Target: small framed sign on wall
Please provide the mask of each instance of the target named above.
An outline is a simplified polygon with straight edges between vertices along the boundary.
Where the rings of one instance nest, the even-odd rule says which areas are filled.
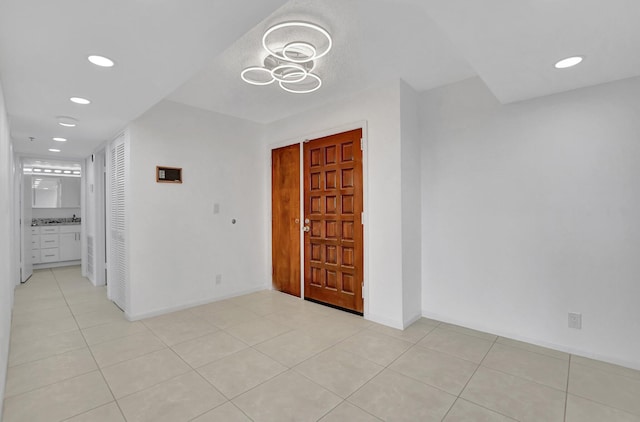
[[[160,166],[156,166],[156,181],[159,183],[182,183],[182,168]]]

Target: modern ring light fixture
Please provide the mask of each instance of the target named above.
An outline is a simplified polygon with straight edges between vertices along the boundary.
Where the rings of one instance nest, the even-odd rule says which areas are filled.
[[[314,92],[322,86],[322,79],[317,75],[313,73],[317,59],[325,56],[332,49],[333,41],[328,31],[317,25],[311,23],[299,21],[292,21],[278,24],[269,28],[262,37],[262,44],[268,55],[264,60],[263,66],[253,66],[245,68],[241,73],[241,78],[246,82],[253,85],[263,86],[277,82],[282,89],[288,92],[300,94]],[[282,40],[292,35],[298,37],[306,33],[309,39],[298,39],[287,42]]]

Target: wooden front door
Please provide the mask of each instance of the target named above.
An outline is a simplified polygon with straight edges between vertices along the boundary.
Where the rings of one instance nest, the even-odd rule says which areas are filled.
[[[301,275],[300,250],[300,144],[289,146],[272,150],[272,271],[273,289],[300,297],[301,293],[300,284]]]
[[[362,286],[363,280],[363,229],[362,222],[363,198],[362,152],[361,147],[362,130],[359,129],[310,141],[304,144],[304,215],[305,219],[304,250],[304,292],[305,298],[332,305],[359,313],[363,312]]]

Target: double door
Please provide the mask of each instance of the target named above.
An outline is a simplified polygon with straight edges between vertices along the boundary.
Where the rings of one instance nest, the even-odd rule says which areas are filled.
[[[304,142],[300,161],[300,144],[272,150],[272,218],[273,281],[275,289],[297,296],[301,295],[301,274],[303,274],[304,298],[359,313],[363,313],[363,227],[362,223],[363,201],[363,177],[361,139],[363,132],[359,129]],[[303,253],[299,253],[302,241]]]

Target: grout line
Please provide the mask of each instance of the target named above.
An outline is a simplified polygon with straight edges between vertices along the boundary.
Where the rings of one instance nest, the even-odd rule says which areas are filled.
[[[74,320],[78,326],[80,333],[86,345],[88,350],[91,355],[104,383],[107,387],[112,397],[122,416],[126,419],[122,410],[113,392],[111,387],[107,381],[101,368],[94,356],[93,352],[89,346],[84,334],[80,328],[75,315],[72,311],[72,315]],[[59,283],[57,279],[54,272],[54,278],[60,289]],[[68,307],[69,305],[65,295],[64,299]],[[69,308],[70,312],[71,310],[70,306]]]
[[[565,394],[564,412],[564,416],[563,420],[566,421],[567,416],[568,396],[570,372],[571,372],[571,355],[569,355],[569,359],[567,371],[567,378]]]

